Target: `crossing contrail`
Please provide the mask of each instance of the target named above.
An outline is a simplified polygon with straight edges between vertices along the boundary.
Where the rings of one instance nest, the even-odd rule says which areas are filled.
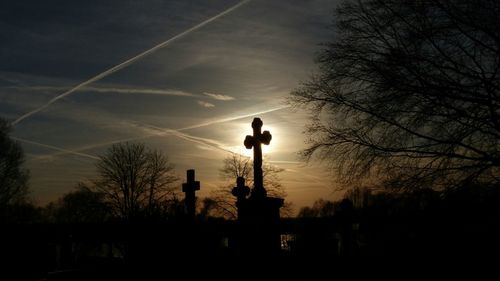
[[[153,134],[158,136],[171,135],[175,136],[184,140],[210,147],[226,152],[231,153],[235,153],[226,147],[222,144],[214,140],[206,138],[198,137],[183,133],[173,129],[163,128],[152,125],[135,122],[136,125],[144,129],[148,129],[154,131]]]
[[[220,143],[214,140],[194,136],[180,132],[176,130],[165,128],[161,128],[156,126],[134,122],[132,125],[136,127],[149,130],[148,135],[144,136],[118,140],[85,146],[80,148],[71,150],[45,144],[24,139],[13,137],[11,138],[18,141],[35,145],[55,150],[59,152],[48,155],[37,156],[33,157],[33,160],[42,160],[51,157],[69,154],[90,158],[98,160],[99,158],[96,156],[81,152],[89,149],[130,141],[134,141],[155,136],[164,136],[171,135],[195,143],[211,147],[225,152],[234,153],[234,152],[225,147]]]
[[[50,157],[59,156],[69,154],[77,155],[89,158],[97,157],[83,152],[82,151],[123,142],[140,140],[149,138],[155,136],[161,136],[172,135],[189,141],[208,146],[227,152],[234,153],[234,152],[220,144],[215,142],[215,141],[190,135],[181,132],[181,131],[213,125],[237,120],[268,113],[288,108],[291,106],[281,106],[274,108],[249,114],[238,115],[231,117],[221,118],[177,129],[162,128],[146,124],[141,124],[137,122],[130,122],[131,125],[135,127],[152,129],[156,132],[150,132],[146,135],[138,137],[134,137],[89,145],[70,150],[23,139],[15,138],[18,140],[23,142],[37,145],[59,151],[55,153],[33,157],[33,160],[41,160]]]
[[[155,129],[157,131],[163,131],[163,135],[174,135],[181,138],[185,139],[190,138],[192,139],[199,138],[194,136],[185,134],[180,132],[181,131],[213,125],[237,120],[249,117],[255,116],[285,109],[291,106],[281,106],[274,108],[248,114],[239,115],[231,117],[221,118],[201,123],[178,129],[161,128],[145,124],[140,124],[136,122],[130,122],[130,124],[134,124],[135,127],[147,127]],[[43,158],[57,156],[67,154],[73,154],[90,149],[114,144],[122,142],[131,141],[135,141],[149,138],[155,136],[159,136],[158,132],[152,133],[150,132],[149,134],[138,137],[133,137],[125,139],[122,139],[85,146],[70,151],[69,150],[52,147],[55,150],[59,151],[59,152],[47,155],[38,156],[34,158],[34,160],[45,159]],[[223,148],[224,151],[231,152],[224,148]],[[217,147],[218,150],[222,147]],[[175,134],[176,131],[179,134]]]
[[[75,151],[69,150],[54,146],[40,143],[38,142],[28,140],[16,137],[11,137],[11,139],[18,141],[35,145],[55,150],[65,153],[84,157],[96,160],[100,159],[99,157],[92,155]]]
[[[39,107],[19,117],[11,123],[13,126],[17,124],[27,118],[45,109],[57,101],[92,83],[102,79],[105,77],[110,75],[115,72],[124,68],[138,60],[162,48],[179,39],[192,32],[197,30],[215,20],[227,14],[232,12],[247,3],[252,0],[244,0],[222,12],[204,21],[169,39],[137,55],[105,71],[83,82],[59,95],[53,98],[46,103]]]
[[[140,138],[136,137],[130,137],[132,138],[122,139],[94,144],[85,146],[71,150],[53,146],[49,146],[41,143],[35,143],[31,142],[31,143],[58,151],[58,152],[50,154],[44,155],[34,156],[31,160],[41,160],[46,159],[50,157],[60,156],[62,155],[71,154],[83,156],[87,155],[86,153],[82,153],[82,151],[90,150],[91,149],[111,145],[124,142],[132,141],[136,141]],[[20,140],[20,141],[29,143],[29,140]],[[151,137],[152,135],[146,136]],[[93,155],[87,154],[91,156]],[[147,137],[140,137],[145,138]]]

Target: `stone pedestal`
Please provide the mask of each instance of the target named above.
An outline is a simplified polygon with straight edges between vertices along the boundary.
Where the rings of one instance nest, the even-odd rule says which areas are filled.
[[[250,197],[237,203],[239,217],[238,218],[237,226],[238,228],[235,248],[243,254],[279,254],[281,247],[281,241],[279,223],[280,225],[280,209],[283,205],[285,199],[269,197],[254,198]]]
[[[272,137],[269,131],[260,132],[264,122],[259,118],[254,118],[252,123],[253,135],[247,135],[244,141],[245,148],[254,150],[253,168],[254,176],[254,186],[249,198],[246,197],[250,193],[250,189],[244,184],[245,180],[240,176],[237,180],[237,185],[232,191],[233,195],[237,197],[238,218],[232,247],[239,253],[249,257],[257,255],[279,253],[281,248],[281,241],[279,225],[280,223],[280,215],[279,211],[285,201],[281,198],[268,197],[264,185],[262,165],[262,151],[261,144],[269,145]]]

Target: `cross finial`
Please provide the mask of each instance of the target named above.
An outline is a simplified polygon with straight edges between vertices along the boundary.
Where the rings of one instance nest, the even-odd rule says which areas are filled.
[[[194,218],[195,214],[195,205],[196,201],[195,192],[200,189],[200,183],[199,181],[195,181],[195,171],[196,170],[192,169],[191,170],[187,170],[187,182],[182,184],[182,190],[185,194],[185,203],[186,215],[189,217]]]
[[[252,191],[252,197],[257,197],[259,198],[268,196],[263,185],[262,162],[262,153],[261,144],[267,145],[271,142],[272,137],[269,131],[265,131],[261,133],[261,129],[263,124],[262,120],[259,118],[254,118],[252,124],[253,132],[253,136],[247,135],[245,139],[244,144],[247,149],[254,149],[254,188]]]

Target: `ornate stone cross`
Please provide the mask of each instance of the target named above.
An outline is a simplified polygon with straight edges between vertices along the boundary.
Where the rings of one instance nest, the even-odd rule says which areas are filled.
[[[196,201],[195,192],[200,189],[200,183],[199,181],[195,181],[195,171],[196,170],[192,169],[191,170],[187,170],[187,182],[182,184],[182,190],[185,194],[185,201],[186,215],[189,217],[194,218],[195,214],[195,205]]]
[[[263,198],[267,196],[266,191],[263,185],[262,158],[262,151],[261,144],[269,145],[272,137],[269,131],[265,131],[261,133],[261,130],[263,123],[260,118],[254,118],[252,124],[253,132],[253,136],[247,135],[244,141],[244,144],[247,149],[254,149],[254,188],[252,191],[252,197],[257,198]]]

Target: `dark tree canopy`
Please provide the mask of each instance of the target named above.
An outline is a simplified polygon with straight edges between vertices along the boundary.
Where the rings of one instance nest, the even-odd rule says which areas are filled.
[[[339,202],[335,202],[327,200],[319,199],[313,203],[313,206],[309,207],[310,206],[302,207],[299,211],[297,217],[300,218],[325,217],[332,217],[335,215],[336,209],[338,209]]]
[[[27,183],[28,179],[28,171],[22,167],[24,160],[24,154],[21,145],[9,137],[10,129],[10,125],[4,120],[0,118],[0,207],[12,204],[21,203],[26,200],[28,193],[28,187]]]
[[[96,191],[103,194],[106,200],[114,211],[117,216],[127,219],[146,214],[152,215],[167,207],[169,200],[177,201],[173,184],[178,180],[174,173],[174,169],[173,165],[169,163],[168,158],[160,152],[151,150],[141,143],[130,143],[129,142],[112,145],[105,154],[101,156],[97,164],[97,168],[99,179],[94,182]]]
[[[344,183],[351,185],[360,180],[396,187],[411,188],[421,187],[448,188],[470,182],[496,183],[499,177],[500,155],[500,55],[500,2],[492,0],[467,1],[463,0],[396,1],[392,0],[347,1],[340,5],[335,16],[337,33],[316,59],[320,69],[309,81],[292,93],[291,103],[311,110],[312,123],[307,127],[311,146],[303,152],[307,159],[315,155],[328,161]]]
[[[83,184],[80,183],[75,191],[65,194],[57,203],[54,207],[53,215],[56,222],[65,223],[87,223],[106,222],[110,217],[110,209],[108,205],[105,201],[104,195],[103,193],[95,192],[90,189]]]

